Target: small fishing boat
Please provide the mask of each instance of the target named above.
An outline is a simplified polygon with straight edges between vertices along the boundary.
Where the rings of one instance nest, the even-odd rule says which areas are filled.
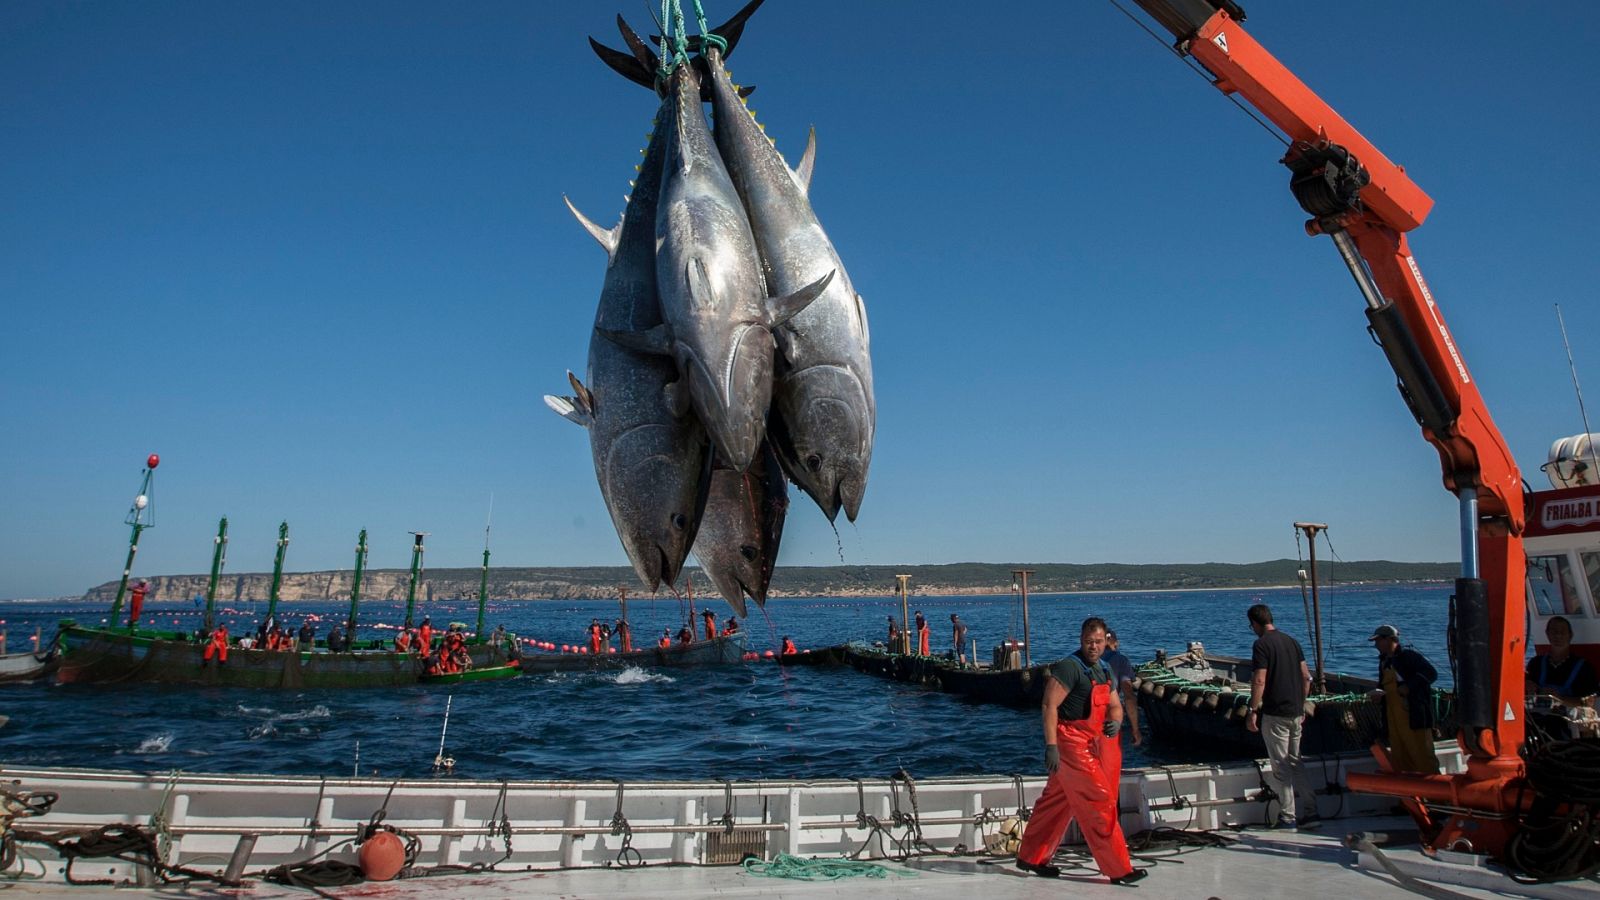
[[[687,643],[674,642],[670,647],[652,647],[625,652],[598,653],[546,652],[525,652],[520,659],[521,671],[527,673],[616,670],[627,668],[682,667],[737,664],[744,661],[745,646],[742,632],[729,635],[722,635],[710,640],[698,640]]]
[[[501,665],[469,668],[460,671],[447,673],[425,673],[419,677],[423,684],[453,684],[482,681],[497,680],[514,677],[522,673],[519,661],[514,660]]]
[[[59,634],[46,646],[40,645],[40,634],[36,632],[32,640],[37,650],[12,653],[0,653],[0,683],[23,683],[47,677],[56,671],[60,661],[59,646]]]
[[[828,647],[811,649],[801,649],[798,653],[774,655],[762,658],[784,666],[833,667],[847,664],[846,652],[849,645],[841,644]]]
[[[1042,701],[1046,666],[1032,664],[1029,654],[1028,578],[1032,570],[1014,570],[1013,588],[1018,591],[1024,633],[1020,641],[1010,635],[995,648],[992,663],[967,662],[951,656],[925,656],[911,652],[905,579],[909,576],[901,576],[902,618],[898,647],[852,643],[839,648],[845,663],[858,671],[903,682],[920,684],[931,689],[956,694],[969,701],[1020,708],[1037,707]]]
[[[1255,757],[1263,752],[1262,737],[1245,729],[1253,669],[1252,660],[1207,654],[1199,642],[1192,642],[1187,652],[1169,657],[1159,652],[1156,659],[1137,668],[1135,681],[1141,716],[1156,742],[1182,745],[1187,753],[1197,752],[1213,758]],[[1324,690],[1308,698],[1301,750],[1304,757],[1366,750],[1382,736],[1383,707],[1367,695],[1379,686],[1374,679],[1324,672]],[[1439,734],[1448,735],[1455,731],[1454,698],[1448,692],[1435,692]]]

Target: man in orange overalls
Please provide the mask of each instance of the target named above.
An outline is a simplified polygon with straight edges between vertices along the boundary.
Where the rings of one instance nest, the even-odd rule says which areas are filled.
[[[702,611],[705,639],[708,641],[714,640],[717,636],[716,621],[715,613],[708,608]]]
[[[131,589],[129,609],[129,628],[136,628],[148,590],[148,582],[141,578]]]
[[[918,611],[915,617],[915,624],[918,641],[918,654],[922,656],[930,656],[930,631],[928,623],[922,612]]]
[[[785,635],[782,640],[782,647],[781,654],[785,656],[798,654],[798,650],[796,646],[789,636]]]
[[[599,654],[601,650],[602,634],[601,627],[598,620],[594,619],[589,627],[589,645],[591,654]]]
[[[1132,868],[1116,807],[1116,793],[1109,784],[1100,760],[1102,737],[1117,735],[1123,716],[1122,704],[1112,686],[1112,676],[1100,659],[1105,646],[1106,623],[1095,616],[1083,621],[1079,651],[1049,667],[1042,708],[1049,781],[1035,804],[1017,856],[1017,867],[1049,879],[1059,877],[1061,870],[1050,862],[1070,822],[1075,818],[1096,863],[1113,884],[1128,884],[1146,877],[1147,870]]]
[[[431,653],[431,642],[434,631],[429,617],[424,617],[417,630],[418,643],[417,648],[419,654],[425,657]]]
[[[663,649],[671,647],[672,640],[669,628],[664,628],[662,635],[658,642],[658,647]]]
[[[202,668],[212,659],[214,655],[218,657],[218,665],[226,664],[228,653],[228,632],[225,625],[218,624],[211,634],[210,640],[204,648],[202,654]]]

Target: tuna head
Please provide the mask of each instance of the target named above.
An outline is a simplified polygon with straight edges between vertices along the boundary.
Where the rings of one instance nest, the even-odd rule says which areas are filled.
[[[698,440],[695,447],[675,447],[682,439],[672,428],[660,425],[644,425],[618,436],[610,445],[603,471],[603,492],[626,553],[640,579],[654,591],[661,583],[674,584],[694,543],[705,501],[705,489],[709,484],[709,455]]]
[[[843,366],[817,366],[790,372],[779,379],[769,433],[786,473],[801,489],[811,496],[832,522],[842,506],[850,522],[856,519],[864,495],[873,445],[874,413],[865,388],[853,371]]]
[[[726,468],[712,471],[710,491],[693,551],[707,575],[738,615],[746,615],[745,596],[764,606],[777,556],[788,505],[787,483],[769,441],[763,445],[748,471],[741,473]]]

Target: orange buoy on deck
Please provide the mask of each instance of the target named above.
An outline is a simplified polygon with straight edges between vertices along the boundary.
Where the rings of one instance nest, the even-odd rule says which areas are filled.
[[[393,879],[404,868],[406,855],[403,841],[393,831],[379,830],[361,844],[358,853],[358,864],[365,878],[372,881],[385,881]]]

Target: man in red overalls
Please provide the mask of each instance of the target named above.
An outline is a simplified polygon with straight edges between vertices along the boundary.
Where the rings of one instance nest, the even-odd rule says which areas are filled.
[[[601,650],[602,634],[601,628],[598,619],[593,619],[589,628],[589,648],[591,654],[599,654]]]
[[[131,591],[129,611],[130,612],[129,627],[133,628],[137,625],[148,590],[148,582],[141,578],[134,586]]]
[[[930,656],[930,631],[929,626],[921,611],[917,611],[915,618],[915,624],[918,641],[918,654],[922,656]]]
[[[431,653],[432,645],[433,630],[430,617],[425,616],[417,630],[417,649],[420,655],[426,657]]]
[[[216,655],[220,666],[227,662],[228,650],[228,632],[225,625],[218,624],[211,634],[211,639],[203,649],[202,666],[204,666]]]
[[[1061,870],[1050,862],[1070,822],[1075,818],[1096,863],[1113,884],[1128,884],[1147,876],[1147,870],[1132,868],[1116,807],[1116,790],[1110,785],[1100,759],[1103,736],[1116,736],[1123,717],[1122,705],[1111,684],[1112,677],[1100,658],[1105,646],[1105,622],[1094,616],[1083,622],[1079,651],[1049,667],[1042,707],[1049,781],[1035,805],[1016,858],[1018,868],[1045,877],[1058,878]]]
[[[716,620],[715,613],[708,608],[702,611],[705,639],[708,641],[714,640],[717,636]]]

